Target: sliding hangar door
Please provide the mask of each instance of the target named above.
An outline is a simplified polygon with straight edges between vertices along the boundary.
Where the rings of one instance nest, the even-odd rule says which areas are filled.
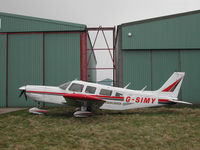
[[[200,81],[200,68],[199,70],[200,62],[200,27],[200,11],[195,11],[186,13],[163,17],[156,18],[140,21],[123,24],[118,26],[117,43],[116,48],[118,55],[117,54],[118,65],[117,74],[118,82],[118,86],[124,86],[129,82],[133,83],[128,88],[141,90],[147,84],[147,90],[156,90],[162,86],[166,80],[170,77],[173,72],[178,71],[185,72],[185,76],[179,96],[181,100],[189,101],[195,104],[200,104],[199,96],[200,98],[200,93],[198,92],[200,89],[199,85]]]
[[[84,80],[95,81],[96,79],[95,71],[87,73],[87,52],[87,47],[91,46],[88,35],[85,30],[86,26],[78,24],[49,20],[30,17],[16,15],[10,14],[0,13],[1,22],[0,37],[0,107],[19,107],[36,106],[35,102],[31,100],[26,101],[24,97],[19,98],[20,91],[17,89],[21,86],[26,85],[46,85],[57,86],[65,82],[76,79],[75,78]],[[96,63],[94,53],[92,56],[93,61],[94,60],[90,66],[96,67]]]

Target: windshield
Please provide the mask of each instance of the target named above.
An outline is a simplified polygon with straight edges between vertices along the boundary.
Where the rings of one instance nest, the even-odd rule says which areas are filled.
[[[64,90],[70,85],[71,81],[69,82],[67,82],[59,86],[59,88],[63,89]]]

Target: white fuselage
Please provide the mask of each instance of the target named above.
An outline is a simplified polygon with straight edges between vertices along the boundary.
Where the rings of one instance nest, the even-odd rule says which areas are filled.
[[[102,98],[105,102],[104,103],[100,108],[101,109],[116,110],[124,110],[138,108],[147,107],[151,107],[164,105],[167,99],[171,98],[156,91],[141,91],[126,89],[124,88],[114,87],[103,85],[92,83],[82,81],[74,80],[65,88],[60,87],[46,86],[42,86],[28,85],[25,87],[26,91],[26,95],[30,98],[36,101],[50,103],[58,104],[67,105],[67,100],[63,96],[63,94],[75,93],[80,94],[91,95]],[[70,88],[73,83],[76,84],[82,84],[81,91],[78,91],[70,90]],[[89,86],[95,88],[95,92],[87,92]],[[169,104],[168,102],[165,104]]]

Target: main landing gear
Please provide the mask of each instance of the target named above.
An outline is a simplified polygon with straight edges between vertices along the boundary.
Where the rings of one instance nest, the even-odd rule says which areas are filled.
[[[91,116],[94,114],[92,112],[88,111],[87,103],[85,101],[83,104],[78,111],[77,111],[73,114],[75,117],[82,118]]]

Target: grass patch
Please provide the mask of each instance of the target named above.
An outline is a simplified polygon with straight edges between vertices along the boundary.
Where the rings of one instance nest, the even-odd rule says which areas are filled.
[[[113,111],[98,111],[95,116],[87,118],[73,118],[73,108],[62,108],[49,108],[49,115],[31,115],[25,110],[0,115],[0,149],[12,149],[21,150],[30,149],[35,150],[77,149],[118,149],[134,149],[138,150],[153,149],[200,149],[200,107],[171,107],[149,108],[121,112]]]

